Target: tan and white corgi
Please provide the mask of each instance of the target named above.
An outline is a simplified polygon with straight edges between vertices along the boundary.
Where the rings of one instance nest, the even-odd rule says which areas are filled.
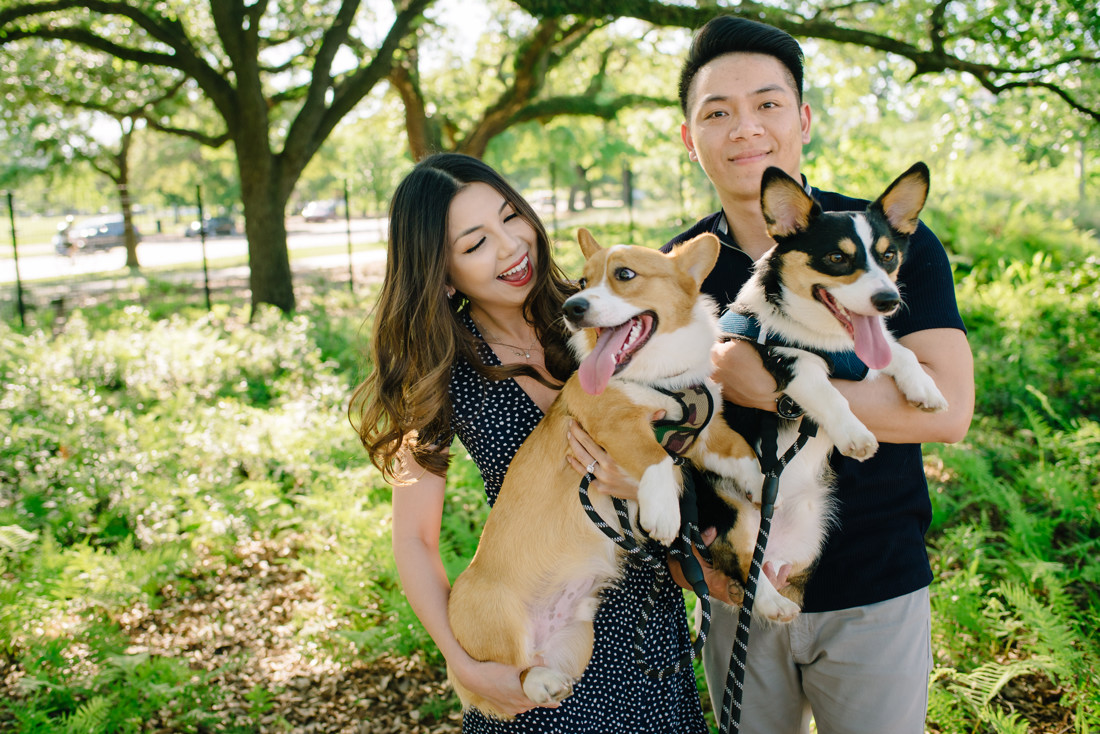
[[[824,212],[799,183],[777,168],[768,168],[762,179],[761,204],[769,233],[777,244],[756,262],[753,273],[729,308],[756,326],[751,338],[788,403],[779,427],[778,447],[781,453],[794,442],[799,426],[798,407],[822,429],[781,472],[776,504],[754,611],[774,621],[791,621],[800,611],[805,585],[822,548],[832,514],[830,456],[834,446],[843,454],[861,461],[873,455],[879,446],[873,434],[853,413],[845,398],[829,381],[834,356],[854,352],[870,370],[864,379],[890,375],[911,404],[927,411],[946,410],[946,400],[910,350],[900,345],[885,327],[884,319],[903,304],[895,279],[928,194],[929,172],[922,162],[903,173],[863,212]],[[716,567],[734,578],[746,579],[760,522],[759,498],[742,494],[736,481],[726,485],[719,479],[713,485],[724,504],[701,498],[700,513],[719,529],[718,539],[709,547]]]
[[[664,412],[663,422],[694,419],[670,392],[701,390],[718,406],[721,394],[711,378],[710,351],[718,335],[714,302],[698,290],[717,259],[719,244],[714,235],[701,235],[668,256],[649,248],[618,245],[603,250],[585,229],[577,235],[586,259],[580,290],[564,303],[565,320],[574,333],[569,344],[582,361],[543,419],[517,451],[469,567],[456,579],[449,601],[449,620],[456,638],[474,659],[504,663],[523,669],[523,690],[532,701],[546,705],[566,698],[587,667],[593,644],[593,624],[601,589],[620,578],[623,552],[589,519],[578,498],[579,477],[566,461],[569,419],[575,419],[639,485],[637,504],[631,503],[632,522],[666,545],[679,534],[681,473],[654,433],[653,417]],[[761,482],[758,464],[749,445],[718,418],[689,428],[697,433],[682,455],[750,491]],[[497,717],[508,718],[452,678],[463,704]],[[611,498],[594,492],[590,500],[606,523],[617,525]]]

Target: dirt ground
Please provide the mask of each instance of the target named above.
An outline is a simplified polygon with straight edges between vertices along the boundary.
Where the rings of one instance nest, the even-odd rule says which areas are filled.
[[[259,731],[358,734],[447,734],[460,731],[460,718],[442,669],[417,655],[406,657],[387,656],[358,660],[350,647],[337,654],[318,640],[340,640],[324,632],[336,628],[338,622],[306,578],[306,573],[287,562],[295,552],[286,542],[252,541],[237,546],[233,564],[220,556],[203,556],[183,592],[172,585],[159,590],[164,602],[155,610],[143,602],[118,613],[117,620],[132,641],[126,653],[182,658],[195,670],[213,672],[209,684],[222,695],[210,713],[228,727],[251,718]],[[22,672],[0,663],[0,697],[24,695],[17,684]],[[170,724],[169,710],[145,722],[145,731],[166,732],[177,730]],[[272,694],[257,711],[256,687]]]

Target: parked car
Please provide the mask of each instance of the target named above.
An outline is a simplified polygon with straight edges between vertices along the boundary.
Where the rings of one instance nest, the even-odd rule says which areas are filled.
[[[125,224],[122,215],[106,215],[98,217],[90,218],[73,224],[68,230],[67,235],[68,242],[79,251],[92,251],[125,246]],[[134,232],[136,242],[141,242],[141,236],[135,225]],[[55,247],[60,251],[60,246],[55,239]]]
[[[202,223],[197,220],[191,222],[185,232],[185,237],[196,237],[202,234],[209,236],[231,235],[236,234],[236,228],[233,218],[224,216],[216,216],[214,217],[206,217]]]
[[[306,222],[323,222],[335,219],[337,215],[337,202],[332,200],[324,200],[322,201],[312,201],[306,204],[302,211],[302,215]]]

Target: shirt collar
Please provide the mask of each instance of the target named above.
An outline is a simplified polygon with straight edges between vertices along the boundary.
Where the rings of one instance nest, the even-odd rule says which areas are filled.
[[[718,236],[721,244],[726,247],[740,251],[741,249],[730,230],[724,209],[722,209],[711,231]],[[813,191],[804,174],[800,174],[803,187],[806,192],[809,196],[813,197]]]

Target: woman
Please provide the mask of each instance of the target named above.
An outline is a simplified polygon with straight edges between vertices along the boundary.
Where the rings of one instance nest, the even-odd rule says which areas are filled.
[[[479,160],[458,154],[437,154],[422,161],[398,187],[391,204],[387,270],[377,305],[371,347],[374,371],[352,397],[351,413],[373,462],[395,486],[393,497],[393,548],[407,599],[461,682],[518,717],[508,722],[490,719],[471,709],[464,714],[464,732],[707,732],[691,669],[660,683],[647,678],[635,664],[631,643],[642,605],[654,582],[654,571],[629,565],[620,584],[606,593],[595,621],[595,645],[588,669],[571,696],[555,707],[537,707],[522,693],[518,668],[472,659],[459,645],[448,625],[447,604],[450,587],[438,550],[450,441],[457,434],[479,468],[490,504],[494,502],[513,454],[544,414],[576,364],[567,346],[559,308],[574,289],[551,259],[549,238],[531,206],[497,173]],[[647,660],[657,668],[673,662],[690,643],[680,588],[665,582],[647,632]],[[630,482],[582,431],[572,438],[572,466],[581,474],[592,462],[600,461],[595,489],[630,495]]]

